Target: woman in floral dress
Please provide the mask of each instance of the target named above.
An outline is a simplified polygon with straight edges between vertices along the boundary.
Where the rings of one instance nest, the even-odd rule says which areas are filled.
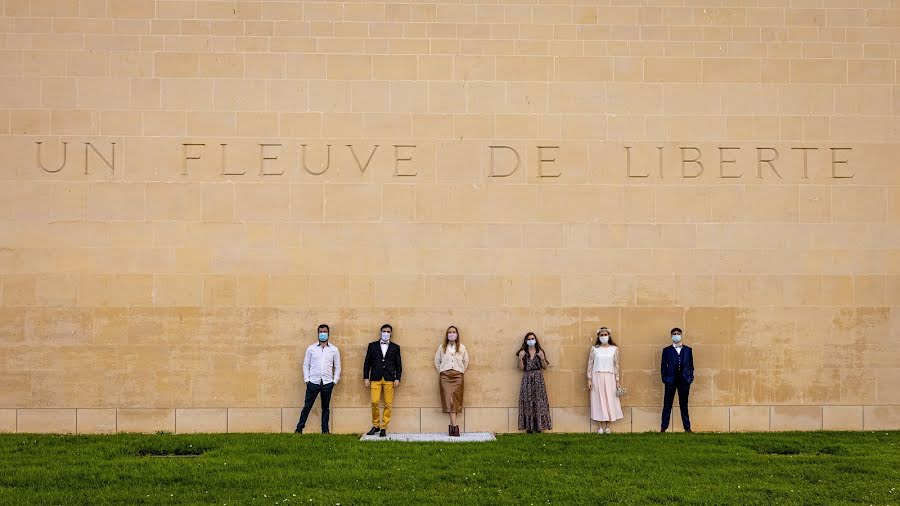
[[[524,371],[520,389],[519,404],[518,429],[533,433],[552,429],[552,423],[546,388],[543,376],[542,370],[549,366],[545,354],[533,331],[525,335],[521,348],[517,354],[518,367]]]

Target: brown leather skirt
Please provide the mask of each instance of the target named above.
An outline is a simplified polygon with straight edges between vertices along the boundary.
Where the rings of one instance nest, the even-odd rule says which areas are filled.
[[[443,412],[450,413],[452,408],[453,413],[461,413],[463,408],[464,381],[464,377],[463,373],[453,370],[448,370],[440,373],[440,395],[442,404]]]

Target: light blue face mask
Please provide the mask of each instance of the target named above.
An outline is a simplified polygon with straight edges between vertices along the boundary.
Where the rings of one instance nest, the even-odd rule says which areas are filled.
[[[673,336],[672,334],[672,339],[673,343],[677,344],[681,342],[682,340],[682,336],[678,334],[674,334]]]
[[[526,340],[526,344],[529,346],[533,346],[536,344],[536,340],[532,339],[528,339],[530,340]]]
[[[328,341],[329,335],[329,334],[325,332],[321,332],[318,334],[318,338],[320,342],[324,342]]]

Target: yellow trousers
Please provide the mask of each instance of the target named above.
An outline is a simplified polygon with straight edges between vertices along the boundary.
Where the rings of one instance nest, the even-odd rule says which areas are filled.
[[[370,381],[372,414],[372,426],[386,429],[390,421],[394,394],[394,385],[392,381],[379,380],[381,381]],[[379,408],[382,392],[384,399],[384,408],[382,417]]]

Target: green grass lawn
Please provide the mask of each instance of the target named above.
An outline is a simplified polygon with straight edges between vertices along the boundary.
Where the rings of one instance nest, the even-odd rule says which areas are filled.
[[[733,434],[628,434],[601,436],[591,434],[501,435],[495,443],[452,444],[383,442],[360,443],[356,436],[283,434],[59,436],[35,435],[0,435],[0,503],[7,504],[319,504],[596,504],[600,503],[809,504],[900,504],[900,431]]]

